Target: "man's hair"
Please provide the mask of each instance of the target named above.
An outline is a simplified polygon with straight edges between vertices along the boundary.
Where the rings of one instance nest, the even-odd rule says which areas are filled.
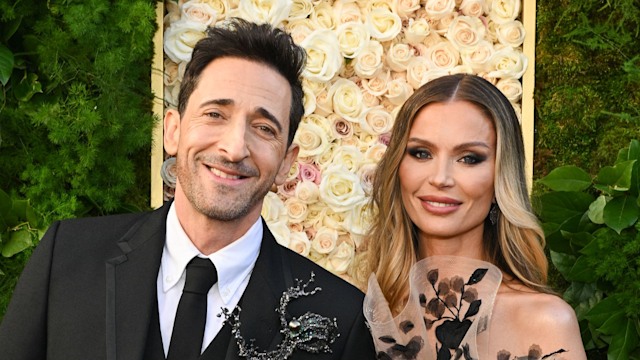
[[[192,54],[192,58],[186,67],[178,99],[178,112],[183,116],[189,99],[197,85],[201,74],[205,67],[218,58],[229,57],[244,59],[266,65],[275,70],[287,80],[291,88],[291,104],[287,145],[291,144],[300,121],[304,113],[303,94],[301,75],[306,59],[306,54],[303,48],[295,44],[289,34],[268,24],[255,24],[239,18],[232,18],[217,26],[208,28],[206,37],[200,40],[195,46]],[[258,83],[261,79],[255,79]]]

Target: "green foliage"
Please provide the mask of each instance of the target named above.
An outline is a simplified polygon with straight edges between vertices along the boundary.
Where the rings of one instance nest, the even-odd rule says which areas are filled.
[[[598,0],[537,0],[536,88],[534,96],[536,132],[534,173],[543,177],[552,169],[564,164],[575,164],[591,172],[614,160],[609,150],[640,136],[640,7],[637,0],[610,0],[605,2]]]
[[[534,203],[544,228],[553,264],[570,285],[564,294],[565,299],[576,309],[586,349],[607,348],[608,359],[637,359],[640,352],[640,221],[640,141],[632,140],[629,147],[619,151],[613,166],[603,166],[594,178],[576,166],[567,166],[556,168],[538,182],[552,190],[536,197]]]

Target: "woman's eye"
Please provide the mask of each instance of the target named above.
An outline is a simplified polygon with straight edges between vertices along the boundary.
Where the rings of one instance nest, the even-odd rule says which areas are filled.
[[[474,154],[470,154],[465,156],[460,159],[460,162],[471,165],[480,163],[486,160],[486,156],[483,156]]]
[[[417,148],[410,148],[409,150],[408,148],[408,153],[413,157],[419,159],[427,159],[431,158],[431,156],[430,152],[425,149]]]

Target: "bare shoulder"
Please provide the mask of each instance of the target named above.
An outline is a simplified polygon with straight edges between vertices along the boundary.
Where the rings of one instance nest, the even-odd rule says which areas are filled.
[[[537,292],[523,286],[515,286],[506,287],[502,285],[496,299],[492,324],[498,330],[517,335],[508,342],[495,343],[502,349],[512,348],[511,354],[520,356],[527,355],[533,349],[543,355],[557,353],[554,359],[579,360],[586,359],[576,315],[572,307],[561,298],[555,295]]]

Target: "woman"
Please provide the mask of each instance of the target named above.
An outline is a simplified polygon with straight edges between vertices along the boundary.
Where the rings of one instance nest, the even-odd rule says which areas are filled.
[[[371,275],[364,307],[380,359],[541,359],[586,359],[574,311],[546,285],[547,261],[543,251],[544,235],[531,208],[525,179],[524,150],[519,122],[511,104],[491,83],[477,76],[458,74],[433,80],[419,88],[404,104],[398,114],[387,150],[377,169],[373,197],[377,217],[367,239]]]

